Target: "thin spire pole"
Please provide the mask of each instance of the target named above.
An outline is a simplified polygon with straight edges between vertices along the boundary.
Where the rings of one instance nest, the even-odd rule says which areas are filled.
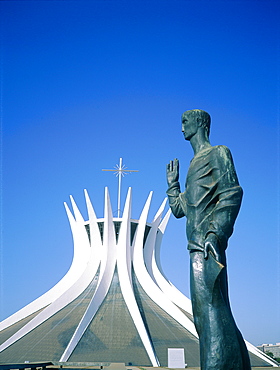
[[[121,185],[122,173],[120,170],[118,173],[118,202],[117,217],[120,218],[120,203],[121,199],[120,201],[121,195]],[[122,158],[120,158],[119,164],[119,168],[122,168]]]
[[[121,158],[120,157],[119,164],[115,166],[115,169],[102,169],[102,171],[113,171],[114,173],[118,178],[118,192],[117,211],[117,217],[120,218],[121,210],[121,205],[120,207],[121,201],[121,183],[122,177],[127,174],[133,172],[140,172],[137,170],[128,170],[124,164],[123,166],[123,159]]]

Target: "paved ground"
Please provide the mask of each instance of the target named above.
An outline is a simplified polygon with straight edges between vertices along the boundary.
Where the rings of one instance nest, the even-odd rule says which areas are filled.
[[[130,366],[126,366],[123,364],[113,364],[110,366],[101,366],[103,367],[97,366],[59,366],[59,367],[54,365],[52,366],[48,366],[44,369],[49,370],[63,370],[61,369],[70,370],[102,370],[100,369],[107,370],[181,370],[183,369],[178,369],[163,367],[158,367],[156,368],[152,367]],[[269,367],[252,367],[252,370],[262,370],[277,369],[277,367],[273,367],[267,366]],[[17,369],[17,367],[9,367],[8,368],[6,364],[0,364],[0,369],[4,370],[11,369]],[[188,367],[185,369],[190,370],[200,370],[200,367]],[[29,366],[26,363],[25,366]],[[26,369],[28,369],[29,370],[30,369],[26,367]],[[40,367],[37,369],[41,369]]]
[[[115,363],[108,366],[104,365],[103,370],[169,370],[171,369],[170,368],[164,367],[155,367],[135,366],[126,366],[123,364],[119,364]],[[67,365],[62,367],[62,369],[69,370],[96,370],[100,370],[100,366],[87,366],[83,367],[75,366],[68,367]],[[252,370],[262,370],[277,369],[277,367],[273,367],[267,366],[269,367],[252,367]],[[185,369],[190,370],[200,370],[200,367],[188,367]],[[51,370],[51,368],[56,369],[58,368],[54,366],[52,367],[48,367],[46,368]],[[173,368],[170,370],[182,370],[183,369],[173,369]]]
[[[127,366],[123,363],[69,363],[65,362],[65,363],[54,362],[51,366],[50,363],[35,363],[13,364],[0,364],[0,370],[9,370],[13,369],[30,370],[66,370],[181,370],[183,369],[178,369],[163,367],[157,367],[135,366]],[[252,370],[263,370],[276,369],[280,367],[269,367],[252,367]],[[200,367],[187,367],[187,370],[200,370]]]
[[[147,367],[126,367],[127,370],[131,369],[134,370],[140,369],[141,370],[148,370],[152,369],[154,370],[158,369],[166,370],[170,370],[170,368],[162,367],[157,368]],[[270,367],[252,367],[252,370],[262,370],[277,369],[277,367],[272,367],[268,366]],[[190,370],[200,370],[200,367],[188,367],[185,369]],[[181,369],[171,369],[174,370],[183,370]]]

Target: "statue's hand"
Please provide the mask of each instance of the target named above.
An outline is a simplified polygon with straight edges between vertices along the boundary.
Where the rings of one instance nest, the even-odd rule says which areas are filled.
[[[205,241],[204,246],[204,258],[207,259],[209,255],[209,252],[211,252],[216,260],[221,263],[221,257],[219,245],[217,236],[213,233],[209,233]]]
[[[167,164],[167,181],[169,186],[173,183],[178,181],[179,177],[179,162],[177,158],[175,158],[174,161],[170,161],[170,162],[171,163]]]

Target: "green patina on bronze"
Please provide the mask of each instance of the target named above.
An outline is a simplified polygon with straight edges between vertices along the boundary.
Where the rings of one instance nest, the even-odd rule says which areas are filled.
[[[242,197],[242,189],[239,184],[231,154],[228,148],[221,145],[212,147],[209,141],[210,121],[209,113],[197,109],[187,111],[182,116],[182,131],[186,140],[190,141],[194,154],[188,172],[185,185],[185,191],[181,193],[179,181],[179,162],[177,158],[167,165],[168,196],[171,209],[175,217],[179,218],[187,216],[186,231],[191,264],[190,275],[191,295],[195,325],[199,336],[201,365],[201,370],[246,370],[251,369],[248,352],[241,334],[236,325],[232,315],[229,303],[225,252],[229,238],[232,234],[234,224],[240,208]]]

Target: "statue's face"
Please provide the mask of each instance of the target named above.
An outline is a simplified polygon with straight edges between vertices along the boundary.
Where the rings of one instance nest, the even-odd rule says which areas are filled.
[[[182,131],[184,135],[185,140],[190,140],[197,132],[198,128],[198,124],[195,118],[195,117],[185,114],[183,114],[182,119]]]

